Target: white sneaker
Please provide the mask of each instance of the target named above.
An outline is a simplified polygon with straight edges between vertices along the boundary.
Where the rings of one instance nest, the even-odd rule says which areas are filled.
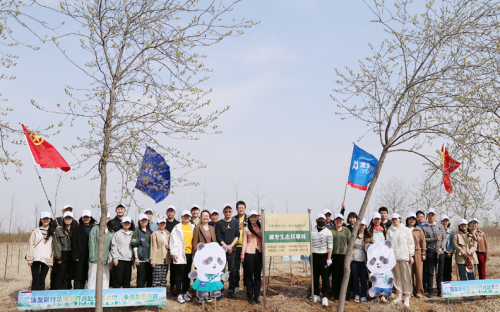
[[[314,296],[314,303],[318,302],[319,300],[320,302],[320,297],[315,295]]]
[[[387,301],[387,299],[383,296],[381,296],[380,299],[383,303],[386,303]]]
[[[359,303],[360,299],[361,298],[357,295],[356,294],[354,301],[357,303]]]
[[[184,300],[187,302],[191,301],[192,300],[188,295],[187,293],[183,295]]]
[[[410,298],[409,296],[405,296],[404,305],[407,307],[411,306],[410,305]]]
[[[322,305],[324,306],[328,306],[328,301],[327,297],[323,297],[322,301]]]
[[[361,297],[361,301],[362,303],[366,303],[367,301],[366,297]]]
[[[402,294],[398,294],[396,299],[394,299],[394,303],[401,303],[403,301]]]
[[[177,298],[177,302],[178,302],[182,304],[186,303],[185,302],[185,301],[182,294],[179,294]]]

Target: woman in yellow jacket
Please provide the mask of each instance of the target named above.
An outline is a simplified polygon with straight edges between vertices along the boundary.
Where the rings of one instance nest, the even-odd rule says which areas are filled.
[[[166,287],[166,283],[169,264],[171,263],[171,257],[169,249],[170,232],[166,230],[166,220],[160,218],[157,220],[158,230],[154,232],[151,237],[151,265],[153,269],[152,287]]]
[[[455,234],[453,240],[454,245],[455,249],[455,259],[458,267],[460,280],[462,281],[467,280],[475,280],[476,266],[478,262],[476,253],[477,245],[477,236],[471,232],[468,228],[468,223],[466,219],[461,219],[459,222],[459,230]],[[473,266],[473,270],[467,270],[466,264],[470,258],[471,263]],[[474,299],[471,297],[467,299]]]

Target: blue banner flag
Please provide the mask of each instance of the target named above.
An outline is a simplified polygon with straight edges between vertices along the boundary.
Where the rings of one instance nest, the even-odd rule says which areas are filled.
[[[170,177],[170,169],[164,158],[153,149],[148,146],[145,153],[139,174],[137,182],[135,187],[153,199],[157,203],[162,201],[168,196],[171,184]]]
[[[368,185],[372,179],[379,162],[377,158],[358,147],[359,146],[354,145],[349,174],[348,183],[351,187],[356,188],[362,190],[367,190]]]

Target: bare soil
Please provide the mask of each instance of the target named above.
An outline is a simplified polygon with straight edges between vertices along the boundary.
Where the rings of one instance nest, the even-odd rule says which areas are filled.
[[[263,305],[248,305],[241,280],[240,289],[237,293],[239,300],[230,300],[226,298],[221,302],[217,302],[217,311],[225,311],[229,312],[244,311],[255,312],[262,311],[271,312],[285,311],[289,312],[320,311],[332,311],[337,309],[337,302],[329,301],[329,307],[324,307],[317,303],[311,306],[311,301],[306,299],[307,291],[310,284],[310,270],[308,269],[306,275],[305,265],[296,261],[292,261],[290,274],[290,263],[275,256],[272,260],[270,283],[267,294],[267,308],[263,309]],[[488,311],[500,311],[500,296],[492,297],[479,297],[474,301],[470,301],[459,298],[449,300],[449,311],[447,300],[439,298],[411,298],[409,308],[391,301],[387,304],[379,303],[373,301],[363,304],[356,304],[352,300],[347,302],[345,308],[346,312],[369,311],[408,311],[431,312],[452,311],[456,312],[473,311],[477,312]],[[24,258],[25,254],[26,244],[12,244],[9,252],[5,278],[6,243],[1,243],[0,248],[0,311],[16,311],[18,292],[29,290],[31,283],[31,275],[30,270]],[[491,260],[487,265],[487,278],[492,279],[500,279],[500,240],[491,239]],[[185,304],[178,304],[172,296],[168,294],[167,306],[159,307],[159,311],[174,311],[191,312],[202,310],[202,305],[195,300]],[[140,311],[156,311],[156,307],[127,307],[123,308],[105,308],[104,311],[121,311],[125,312]],[[205,304],[204,311],[214,311],[214,302]],[[75,312],[89,312],[94,309],[71,309]],[[47,289],[50,282],[50,273],[46,280]],[[135,271],[134,269],[132,284],[135,285]],[[456,268],[454,268],[453,280],[456,280]],[[270,267],[266,266],[266,276]],[[51,311],[62,311],[60,310],[47,310]]]

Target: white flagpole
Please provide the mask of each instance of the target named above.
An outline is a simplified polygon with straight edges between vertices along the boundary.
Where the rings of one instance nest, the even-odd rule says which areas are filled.
[[[345,187],[344,195],[342,204],[343,203],[344,204],[345,202],[346,194],[348,183],[348,179],[351,168],[351,163],[349,163],[349,167],[347,179]],[[352,149],[354,152],[354,147],[355,143],[353,142],[352,141],[353,146],[352,144]],[[352,152],[351,154],[351,161],[352,159]]]

